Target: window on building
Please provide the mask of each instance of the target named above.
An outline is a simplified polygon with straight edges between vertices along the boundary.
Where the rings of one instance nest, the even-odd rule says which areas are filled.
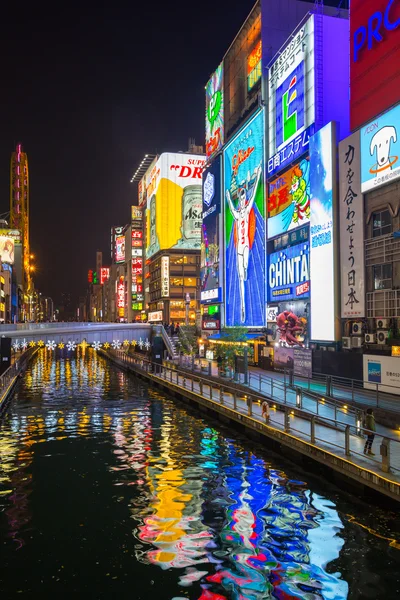
[[[388,234],[392,232],[392,219],[389,210],[386,209],[378,212],[373,213],[373,237],[377,237]]]
[[[387,264],[377,265],[374,266],[374,289],[377,290],[392,289],[392,264],[388,262]]]
[[[178,287],[183,286],[183,278],[175,277],[170,277],[170,285],[174,287]]]

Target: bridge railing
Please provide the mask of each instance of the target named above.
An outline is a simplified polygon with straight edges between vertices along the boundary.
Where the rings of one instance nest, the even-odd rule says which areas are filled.
[[[262,421],[266,427],[272,427],[283,432],[293,434],[297,437],[322,449],[350,460],[352,456],[358,459],[357,464],[367,468],[375,467],[385,473],[392,472],[400,475],[400,439],[370,431],[364,428],[361,421],[355,417],[355,423],[343,422],[339,415],[336,419],[318,415],[299,406],[290,405],[282,399],[268,398],[251,389],[245,393],[230,383],[201,376],[181,369],[177,366],[154,363],[144,357],[131,356],[123,351],[110,351],[126,365],[131,365],[141,371],[198,394],[210,401],[218,403],[240,415],[252,418],[258,422]],[[380,457],[363,453],[364,440],[359,439],[369,434],[374,435],[379,444]],[[263,410],[263,402],[267,402],[267,411]]]
[[[33,355],[37,350],[33,348],[29,348],[22,353],[14,362],[0,377],[0,415],[6,404],[3,401],[4,395],[10,386],[13,381],[18,375],[21,371],[26,365]]]

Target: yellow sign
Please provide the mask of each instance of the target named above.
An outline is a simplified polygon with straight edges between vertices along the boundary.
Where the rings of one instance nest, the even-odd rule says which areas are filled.
[[[200,249],[202,220],[202,173],[205,162],[205,157],[200,155],[165,153],[160,156],[157,165],[159,175],[152,193],[147,198],[146,221],[147,239],[146,258],[150,257],[160,250],[173,248],[186,249]]]
[[[400,346],[392,346],[392,357],[395,356],[400,356]]]

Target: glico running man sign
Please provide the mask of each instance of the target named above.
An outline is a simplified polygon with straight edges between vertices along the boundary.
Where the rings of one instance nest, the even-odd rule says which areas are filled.
[[[261,110],[251,119],[224,149],[224,187],[225,237],[225,326],[236,326],[259,327],[265,324],[265,201],[263,175],[264,112]]]

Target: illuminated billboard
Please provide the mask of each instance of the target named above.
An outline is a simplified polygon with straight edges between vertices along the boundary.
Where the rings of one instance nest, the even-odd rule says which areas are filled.
[[[110,269],[107,267],[102,267],[100,271],[100,284],[103,285],[109,279],[110,275]]]
[[[170,284],[169,267],[169,256],[162,256],[161,261],[161,297],[169,297],[170,289],[169,282]]]
[[[351,0],[350,23],[350,41],[351,45],[350,66],[351,87],[350,92],[351,129],[356,129],[369,121],[399,101],[400,61],[400,2],[396,0]]]
[[[293,162],[308,150],[309,139],[314,130],[315,114],[315,69],[314,46],[314,16],[311,16],[290,40],[269,68],[269,145],[268,176],[272,176],[276,172]]]
[[[311,308],[311,340],[332,342],[337,339],[336,325],[337,309],[338,302],[336,284],[336,222],[336,202],[334,186],[334,180],[336,176],[335,163],[335,131],[333,123],[329,123],[310,138],[311,188],[310,250]]]
[[[201,241],[202,213],[202,173],[205,162],[205,156],[180,153],[163,153],[154,168],[158,174],[156,184],[147,200],[146,219],[147,234],[146,239],[146,257],[149,258],[159,250],[175,248],[180,249],[200,249]]]
[[[221,63],[206,85],[206,154],[208,159],[221,149],[224,143],[224,99],[223,80],[224,74],[223,67],[223,63]]]
[[[116,263],[120,263],[125,261],[125,235],[118,235],[115,239],[115,261]]]
[[[309,243],[305,242],[273,253],[268,256],[268,302],[273,302],[308,298],[310,293],[309,249]]]
[[[310,218],[310,169],[309,160],[307,157],[285,172],[281,174],[269,182],[268,213],[267,230],[268,238],[274,237],[298,227],[309,222]]]
[[[117,237],[120,237],[124,235],[124,227],[120,226],[116,227],[112,227],[111,230],[111,258],[113,262],[115,262],[116,250],[116,241]]]
[[[263,326],[265,321],[265,201],[263,176],[264,115],[261,109],[224,148],[224,194],[225,232],[225,322],[227,326],[241,325],[251,327]]]
[[[203,202],[202,225],[200,273],[201,303],[217,302],[221,301],[220,260],[219,254],[220,250],[219,238],[221,203],[221,157],[217,157],[209,167],[204,170],[203,175]]]
[[[341,293],[341,317],[347,319],[352,318],[365,317],[365,271],[364,248],[364,203],[361,188],[361,172],[360,131],[358,130],[339,144],[339,199],[340,245]]]
[[[361,130],[360,134],[361,154],[361,190],[363,194],[369,191],[392,182],[400,177],[400,104],[394,108],[381,116],[376,118]]]
[[[259,40],[247,58],[247,86],[249,92],[254,86],[261,78],[262,72],[262,42],[263,41]]]
[[[138,184],[138,197],[139,207],[145,206],[149,197],[153,192],[157,185],[160,174],[160,169],[158,163],[158,156],[156,156],[151,163],[146,172]]]
[[[116,287],[116,305],[118,309],[118,316],[120,317],[124,317],[125,301],[125,289],[124,278],[125,277],[121,276]]]
[[[132,206],[131,209],[131,219],[132,229],[141,229],[142,227],[142,209],[137,207],[138,206]]]
[[[0,237],[0,259],[2,263],[14,264],[15,243],[20,242],[20,232],[15,229],[15,233],[19,236],[13,236],[8,234],[8,230],[1,230]]]

